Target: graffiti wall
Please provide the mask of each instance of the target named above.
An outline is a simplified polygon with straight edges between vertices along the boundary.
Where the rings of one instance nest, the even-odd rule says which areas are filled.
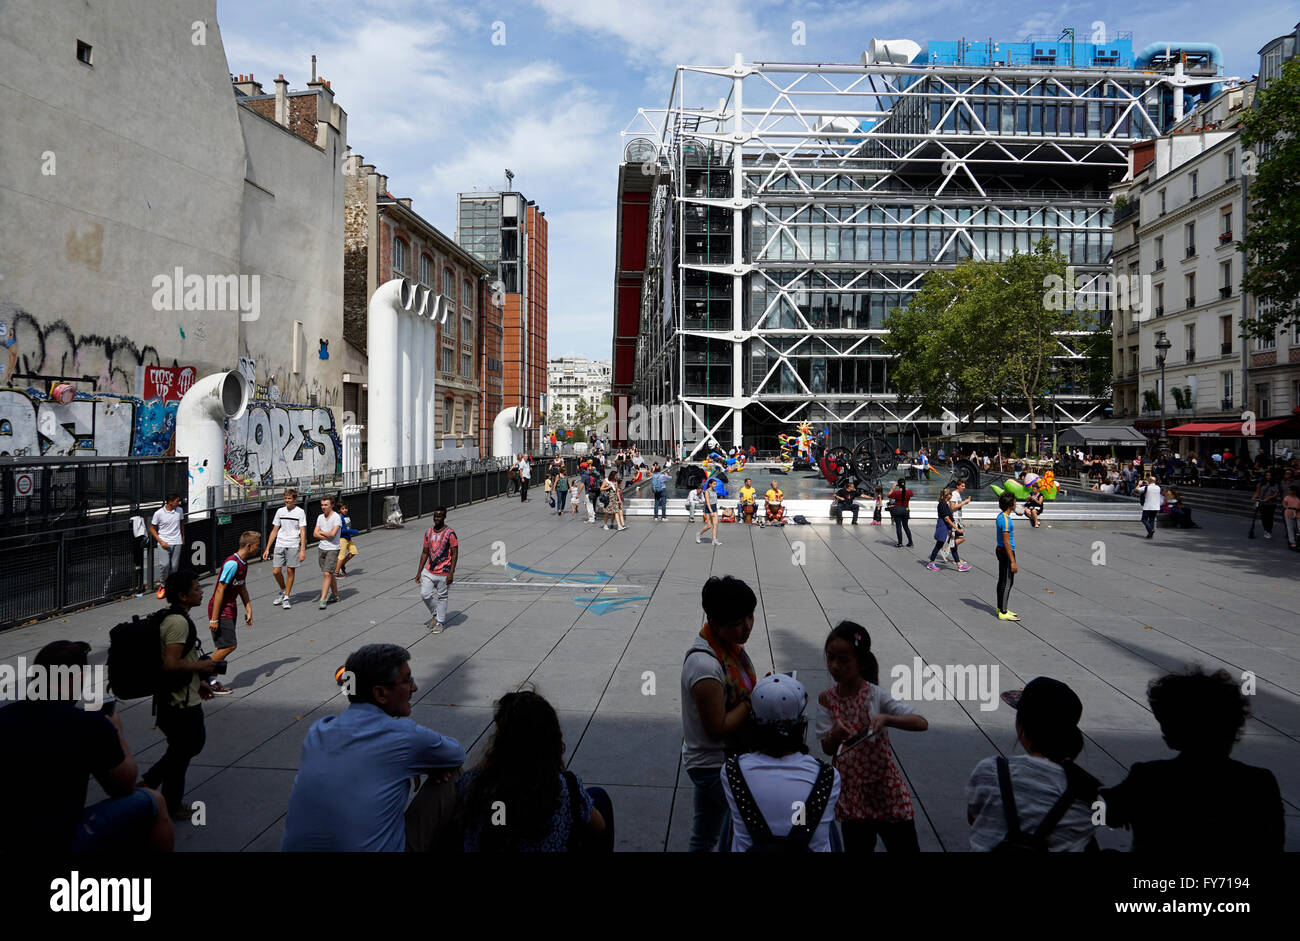
[[[0,454],[27,457],[80,455],[120,456],[134,453],[137,416],[141,414],[141,400],[106,396],[96,397],[80,395],[71,403],[63,405],[34,390],[0,389]],[[174,405],[171,422],[174,430]]]
[[[338,473],[341,469],[341,449],[332,411],[325,407],[291,406],[269,401],[256,401],[250,403],[243,417],[227,424],[226,472],[238,480],[271,484],[274,480]]]

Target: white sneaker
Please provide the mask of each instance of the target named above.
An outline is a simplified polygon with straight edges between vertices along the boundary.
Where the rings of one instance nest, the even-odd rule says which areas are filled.
[[[282,604],[286,597],[283,593],[279,593],[276,598],[272,603],[273,606],[278,606]]]
[[[1269,539],[1271,539],[1271,533],[1270,533],[1266,531],[1264,533],[1264,538]]]
[[[282,600],[281,606],[283,610],[290,610],[291,606],[290,598],[286,597]]]
[[[702,543],[701,534],[697,533],[696,538],[695,540],[697,544],[701,544]]]
[[[715,539],[712,544],[716,547],[723,545],[720,541]]]

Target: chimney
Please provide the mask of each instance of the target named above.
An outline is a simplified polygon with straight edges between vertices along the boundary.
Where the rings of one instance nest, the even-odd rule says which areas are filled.
[[[234,87],[237,92],[245,96],[259,96],[264,94],[261,84],[255,81],[251,73],[246,75],[239,75],[234,83]]]
[[[328,131],[332,115],[334,95],[327,80],[322,76],[308,83],[308,87],[316,92],[316,112],[315,116],[316,130],[316,145],[324,148],[328,140]]]
[[[275,121],[283,127],[288,128],[290,124],[290,115],[288,103],[288,82],[281,73],[275,81]]]
[[[408,209],[412,209],[412,198],[410,197],[397,198],[396,201],[402,204]]]

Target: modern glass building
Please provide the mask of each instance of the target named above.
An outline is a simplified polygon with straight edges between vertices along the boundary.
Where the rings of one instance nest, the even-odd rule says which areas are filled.
[[[905,307],[928,271],[967,259],[1002,259],[1048,236],[1070,260],[1083,293],[1104,290],[1110,251],[1110,183],[1125,174],[1128,143],[1153,136],[1222,86],[1219,52],[1212,45],[1154,44],[1135,55],[1130,37],[1082,42],[1068,29],[1058,37],[1017,43],[873,41],[859,64],[823,65],[736,62],[729,67],[678,67],[668,108],[642,111],[624,133],[616,275],[613,393],[650,408],[657,420],[626,432],[647,447],[685,447],[698,455],[708,441],[776,449],[776,437],[806,419],[848,445],[870,433],[911,441],[939,433],[942,419],[900,403],[890,384],[890,358],[883,352],[884,320],[891,308]],[[1062,389],[1052,405],[1059,426],[1096,419],[1106,403]],[[1027,431],[1029,410],[1010,407],[1000,416],[1004,431]],[[1079,335],[1063,335],[1060,357],[1083,357]],[[1106,323],[1105,299],[1098,293],[1096,325]],[[996,427],[1000,417],[989,410],[976,416]]]

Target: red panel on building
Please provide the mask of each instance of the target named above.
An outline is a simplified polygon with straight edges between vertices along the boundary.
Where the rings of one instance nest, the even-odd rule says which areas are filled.
[[[622,235],[619,258],[619,266],[621,271],[643,271],[645,266],[647,227],[649,215],[650,193],[629,192],[623,194],[622,219]]]

